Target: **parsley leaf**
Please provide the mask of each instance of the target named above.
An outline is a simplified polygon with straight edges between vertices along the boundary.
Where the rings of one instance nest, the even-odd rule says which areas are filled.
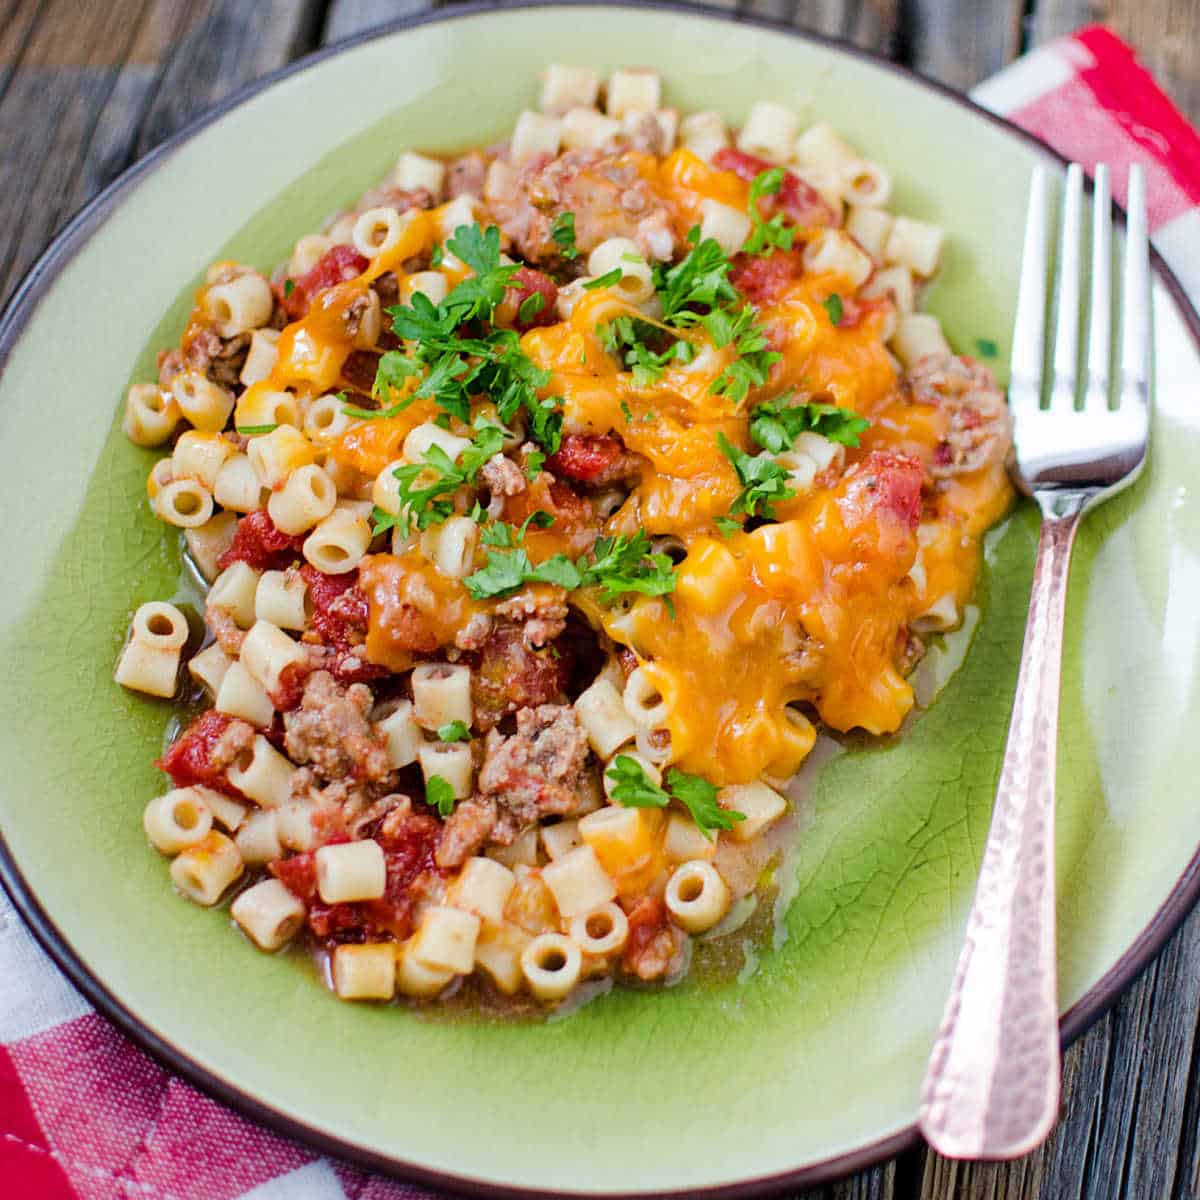
[[[722,534],[727,537],[742,530],[742,526],[740,522],[730,517],[723,516],[719,516],[714,519],[714,523]]]
[[[528,527],[532,524],[541,529],[550,527],[554,522],[553,516],[545,511],[540,509],[531,513],[518,529],[502,521],[496,521],[486,526],[480,536],[484,544],[505,548],[510,548],[523,542]]]
[[[741,405],[751,389],[765,385],[771,366],[782,357],[778,352],[769,350],[765,328],[757,323],[754,308],[745,304],[730,321],[712,322],[711,313],[706,325],[715,324],[719,334],[725,339],[718,347],[733,342],[738,356],[709,387],[711,393],[725,396],[736,405]]]
[[[622,594],[634,592],[652,596],[667,595],[675,590],[675,565],[666,553],[652,553],[649,537],[643,529],[632,536],[598,537],[590,552],[591,562],[584,566],[586,583],[600,585],[604,599],[610,600]]]
[[[393,474],[399,482],[400,512],[391,522],[407,532],[415,521],[417,529],[423,530],[453,515],[452,497],[463,485],[472,482],[484,464],[502,449],[505,432],[497,426],[485,424],[478,429],[473,443],[462,452],[457,463],[438,445],[429,446],[421,463],[406,464],[393,470]]]
[[[440,815],[445,818],[450,816],[454,809],[456,803],[453,789],[449,782],[442,776],[434,774],[429,776],[426,782],[426,792],[425,799],[426,803],[437,808]]]
[[[544,310],[546,302],[544,294],[539,291],[535,291],[525,297],[518,308],[518,323],[527,325]]]
[[[583,579],[579,567],[564,555],[560,553],[552,556],[541,563],[528,574],[528,579],[533,582],[542,582],[559,586],[569,591],[574,590],[581,586]]]
[[[637,760],[626,754],[618,754],[604,773],[614,785],[611,792],[612,799],[627,807],[666,807],[670,799],[668,793],[654,783]]]
[[[844,307],[843,302],[839,294],[833,293],[821,302],[828,315],[831,322],[835,327],[839,325],[844,315]]]
[[[768,453],[752,456],[738,449],[730,443],[723,433],[717,433],[717,440],[722,451],[732,464],[743,490],[730,506],[730,515],[762,516],[771,520],[774,516],[774,504],[795,496],[796,492],[787,486],[788,474]]]
[[[541,472],[543,463],[545,462],[546,454],[540,451],[531,451],[528,455],[526,461],[526,475],[531,481],[536,479]]]
[[[671,796],[683,804],[687,808],[699,830],[711,841],[713,830],[731,830],[735,822],[746,820],[745,814],[723,808],[718,802],[718,789],[710,782],[699,776],[688,774],[671,767],[667,772],[666,780]]]
[[[759,203],[763,196],[778,194],[786,174],[784,167],[776,167],[762,171],[752,182],[749,195],[748,211],[753,223],[753,229],[741,251],[746,254],[770,256],[776,248],[791,250],[794,238],[794,230],[784,226],[782,214],[777,214],[769,220],[763,220]]]
[[[284,280],[283,291],[285,299],[290,297],[295,290],[296,286],[295,280],[291,278],[288,278]]]
[[[763,448],[776,454],[790,450],[797,437],[804,432],[814,432],[834,442],[851,447],[859,446],[859,435],[869,427],[870,422],[849,409],[830,404],[812,402],[792,404],[785,403],[787,396],[756,405],[751,411],[750,436]]]
[[[621,280],[623,273],[620,267],[616,267],[601,275],[586,281],[582,285],[584,290],[594,290],[612,286]]]
[[[999,351],[998,344],[993,340],[979,337],[976,341],[976,346],[979,352],[983,357],[992,358],[998,357]]]
[[[736,821],[746,820],[745,814],[723,808],[718,802],[718,788],[702,777],[685,773],[674,768],[669,769],[666,776],[667,789],[654,783],[640,763],[630,755],[620,753],[605,771],[606,778],[613,783],[611,798],[623,806],[665,808],[673,798],[686,807],[699,830],[711,841],[714,830],[731,830]]]
[[[627,402],[623,398],[620,403],[620,410],[625,421],[628,424],[632,423],[633,419],[633,414]]]
[[[671,324],[682,325],[695,323],[696,314],[684,311],[697,305],[715,307],[723,302],[736,300],[739,295],[727,278],[732,264],[719,244],[712,238],[701,239],[698,225],[686,235],[693,248],[679,263],[664,271],[661,266],[655,269],[655,280],[663,310],[663,320]]]
[[[456,719],[439,727],[436,732],[440,742],[447,743],[471,740],[472,735],[467,724],[460,719]]]
[[[432,269],[436,269],[440,268],[444,260],[444,247],[442,243],[438,243],[432,248],[430,265]]]
[[[559,214],[555,219],[551,227],[550,234],[551,239],[559,246],[562,257],[568,260],[573,260],[577,258],[579,253],[575,244],[575,213],[567,211]]]
[[[552,453],[557,450],[561,437],[562,415],[556,398],[539,399],[537,393],[550,382],[551,373],[537,367],[522,351],[518,334],[509,329],[487,330],[495,309],[503,299],[519,266],[501,262],[499,229],[465,225],[457,228],[445,246],[476,273],[462,280],[438,306],[422,293],[414,294],[409,305],[390,308],[395,335],[417,345],[411,363],[424,375],[412,397],[431,398],[445,411],[465,421],[469,418],[472,397],[485,394],[492,399],[502,422],[509,422],[521,408],[527,411],[529,436]],[[520,315],[527,320],[543,307],[530,296],[521,304]],[[404,371],[398,365],[389,370]]]
[[[589,554],[574,562],[562,554],[556,554],[534,567],[524,549],[512,545],[523,537],[528,520],[515,537],[511,526],[505,526],[503,531],[485,532],[485,544],[500,546],[509,552],[487,551],[487,565],[465,578],[464,583],[475,600],[510,595],[528,582],[550,583],[571,591],[587,586],[599,586],[605,601],[631,591],[654,596],[671,594],[676,583],[674,565],[666,554],[651,553],[649,537],[641,530],[631,538],[624,535],[598,538]]]
[[[628,315],[624,315],[598,326],[596,331],[605,349],[616,356],[632,373],[634,386],[640,388],[647,387],[661,378],[664,368],[672,363],[686,363],[691,361],[695,352],[691,343],[680,339],[672,340],[653,324]],[[662,345],[665,339],[667,344],[663,350],[656,350],[652,347]]]

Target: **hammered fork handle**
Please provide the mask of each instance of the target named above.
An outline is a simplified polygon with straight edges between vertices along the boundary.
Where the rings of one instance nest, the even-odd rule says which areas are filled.
[[[920,1128],[931,1145],[942,1154],[958,1158],[1009,1158],[1025,1154],[1043,1140],[1057,1117],[1060,1075],[1055,916],[1055,777],[1064,616],[1070,556],[1075,532],[1087,496],[1081,493],[1059,492],[1038,495],[1043,516],[1015,701],[991,825],[962,953],[922,1090]]]

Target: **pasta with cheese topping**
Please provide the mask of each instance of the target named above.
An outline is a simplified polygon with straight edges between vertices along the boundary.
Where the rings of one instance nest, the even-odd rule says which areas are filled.
[[[672,982],[686,970],[691,938],[716,938],[790,834],[788,787],[823,730],[895,734],[915,706],[909,677],[928,637],[959,622],[978,573],[981,537],[1010,504],[1008,407],[987,367],[952,353],[936,317],[918,311],[921,289],[953,247],[939,227],[888,209],[892,175],[833,131],[766,97],[732,130],[716,112],[679,114],[657,72],[636,67],[611,74],[555,63],[507,142],[449,159],[398,146],[395,172],[318,231],[302,231],[280,267],[222,262],[210,267],[178,346],[161,353],[158,381],[135,383],[124,402],[126,432],[137,445],[162,449],[146,488],[154,513],[184,530],[209,588],[202,640],[171,605],[143,605],[116,673],[121,685],[163,698],[191,676],[210,702],[157,761],[172,786],[143,806],[146,830],[182,895],[208,907],[237,892],[232,915],[255,947],[271,952],[298,937],[329,957],[335,990],[343,999],[431,1003],[459,991],[534,1008],[557,1004],[602,980]]]

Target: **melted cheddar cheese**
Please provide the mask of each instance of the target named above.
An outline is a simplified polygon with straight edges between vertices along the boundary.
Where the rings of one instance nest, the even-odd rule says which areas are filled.
[[[551,530],[530,529],[525,547],[535,565],[555,554],[583,555],[597,533],[674,535],[686,549],[672,600],[643,597],[607,605],[587,590],[571,600],[614,644],[630,649],[668,704],[671,761],[720,785],[791,777],[814,745],[814,714],[836,730],[896,731],[914,703],[901,666],[912,623],[944,596],[961,608],[971,592],[979,563],[979,537],[1008,506],[1012,494],[1003,466],[994,465],[925,487],[919,528],[907,509],[887,506],[896,454],[929,464],[950,432],[948,412],[907,395],[885,343],[889,304],[864,302],[854,322],[833,323],[826,301],[856,292],[850,279],[803,272],[756,309],[778,358],[767,384],[737,406],[711,389],[736,354],[732,345],[717,350],[698,329],[671,331],[695,345],[691,362],[667,366],[656,381],[639,387],[599,340],[598,326],[626,313],[653,320],[608,289],[582,293],[566,319],[524,333],[520,347],[551,379],[540,394],[561,403],[566,434],[618,436],[644,462],[639,477],[603,525],[560,519]],[[777,504],[776,521],[724,537],[715,528],[742,488],[716,435],[753,454],[748,422],[754,402],[792,392],[853,410],[871,422],[858,447],[845,454],[845,469],[822,473],[813,489]],[[460,581],[443,577],[416,549],[368,558],[360,574],[371,612],[365,652],[370,661],[399,672],[453,639],[495,603],[474,600]],[[391,270],[407,295],[403,263],[429,250],[440,226],[436,212],[410,214],[401,241],[357,278],[320,292],[306,316],[283,329],[272,375],[243,393],[238,410],[252,412],[260,395],[283,390],[303,399],[338,389],[353,346],[345,315],[374,279]],[[745,209],[748,184],[680,149],[660,161],[635,153],[624,156],[670,210],[677,238],[700,220],[705,199]],[[407,433],[439,412],[432,401],[417,401],[395,416],[354,424],[326,447],[331,461],[371,478],[399,457]],[[548,473],[504,504],[503,518],[515,525],[539,508],[558,514]],[[414,614],[422,632],[414,642]]]

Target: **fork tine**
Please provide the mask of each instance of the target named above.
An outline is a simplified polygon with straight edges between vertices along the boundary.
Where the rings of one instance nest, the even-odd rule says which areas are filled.
[[[1068,169],[1063,205],[1058,266],[1057,310],[1050,406],[1051,410],[1068,412],[1074,409],[1077,390],[1081,282],[1082,166],[1073,162]]]
[[[1048,211],[1048,175],[1045,167],[1038,165],[1032,174],[1011,361],[1009,403],[1015,415],[1039,408],[1043,371],[1046,294]]]
[[[1109,405],[1111,346],[1112,251],[1110,178],[1108,166],[1100,163],[1096,168],[1094,179],[1090,316],[1088,340],[1088,370],[1084,406],[1085,411],[1092,414],[1107,410]]]
[[[1148,385],[1150,365],[1150,289],[1148,235],[1144,171],[1139,164],[1130,167],[1127,201],[1126,240],[1122,296],[1123,313],[1122,334],[1120,405],[1135,403],[1145,407],[1148,403]]]

